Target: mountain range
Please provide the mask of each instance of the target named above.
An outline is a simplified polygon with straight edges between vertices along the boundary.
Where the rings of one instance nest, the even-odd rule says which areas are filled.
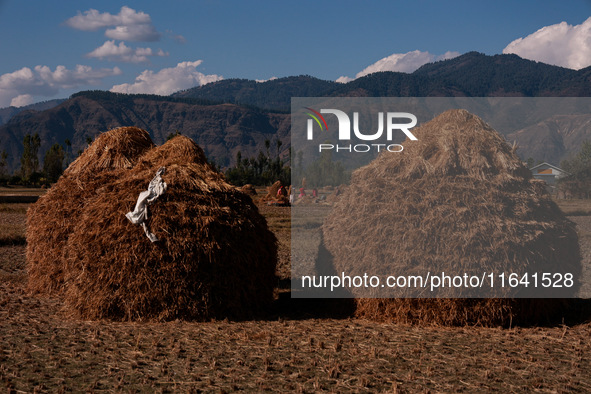
[[[510,97],[591,97],[591,67],[576,71],[520,58],[515,55],[500,55],[488,56],[473,51],[455,58],[424,65],[413,73],[381,72],[368,75],[345,84],[322,80],[309,76],[286,77],[263,82],[241,79],[227,79],[175,93],[171,96],[129,95],[98,91],[80,92],[63,101],[47,102],[44,106],[0,109],[0,150],[8,152],[8,171],[15,171],[19,166],[23,139],[26,134],[39,133],[41,139],[40,160],[51,145],[70,139],[73,153],[85,148],[88,139],[113,127],[133,125],[148,130],[156,144],[163,143],[168,135],[177,131],[192,138],[202,146],[208,156],[222,166],[231,165],[239,150],[245,158],[265,150],[265,140],[283,142],[280,154],[286,155],[290,145],[290,117],[289,113],[291,97]],[[591,128],[587,128],[585,115],[575,119],[560,118],[523,130],[510,130],[505,133],[507,138],[518,142],[520,155],[525,159],[531,157],[538,161],[548,161],[554,164],[574,153],[582,140],[591,139]]]
[[[30,111],[37,112],[52,108],[62,103],[66,99],[53,99],[55,100],[50,100],[32,104],[25,106],[19,107],[9,106],[11,107],[0,108],[0,126],[8,122],[11,118],[20,113],[24,111]]]

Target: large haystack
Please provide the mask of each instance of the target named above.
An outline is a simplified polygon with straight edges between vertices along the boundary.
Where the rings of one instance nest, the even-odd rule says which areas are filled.
[[[154,146],[148,133],[144,130],[134,127],[121,127],[102,134],[68,167],[59,181],[27,211],[27,255],[29,278],[29,289],[36,292],[58,293],[62,291],[64,274],[63,261],[63,252],[68,239],[79,217],[86,199],[95,193],[94,186],[89,187],[89,183],[102,184],[110,182],[111,178],[119,176],[111,172],[120,169],[132,168],[139,157]]]
[[[202,150],[190,139],[180,136],[144,153],[131,169],[112,170],[104,176],[85,179],[84,188],[91,191],[76,202],[80,208],[72,218],[68,236],[61,243],[64,282],[62,294],[67,308],[74,314],[86,319],[147,320],[239,318],[252,316],[267,307],[273,298],[277,247],[275,238],[250,198],[227,183],[207,162]],[[139,194],[144,191],[160,167],[167,168],[162,177],[168,188],[148,209],[148,227],[161,240],[152,244],[140,226],[132,224],[124,214],[134,209]]]
[[[551,200],[540,182],[532,179],[531,175],[501,136],[479,118],[463,110],[452,110],[444,113],[417,129],[412,129],[419,141],[406,141],[404,152],[395,154],[384,153],[371,163],[353,173],[351,185],[336,204],[323,226],[324,243],[334,259],[334,268],[337,273],[381,275],[403,274],[407,275],[446,272],[478,274],[508,272],[572,272],[576,281],[581,270],[578,242],[574,226]],[[476,324],[489,325],[537,322],[542,316],[560,312],[564,302],[559,299],[474,298],[436,298],[426,299],[393,298],[389,299],[357,299],[357,316],[397,322],[454,325]],[[553,292],[552,297],[568,297],[577,289],[565,289],[563,293]],[[474,292],[461,290],[459,297],[468,296]]]

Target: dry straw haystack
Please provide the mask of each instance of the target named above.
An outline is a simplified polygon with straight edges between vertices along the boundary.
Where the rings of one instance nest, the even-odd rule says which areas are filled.
[[[178,136],[159,147],[150,149],[137,159],[131,169],[114,170],[103,176],[86,179],[84,188],[93,192],[84,195],[64,241],[60,263],[63,267],[62,295],[69,310],[82,317],[91,319],[150,320],[230,318],[250,317],[267,307],[273,298],[277,247],[275,238],[250,198],[227,183],[207,162],[202,150],[189,138]],[[163,166],[167,168],[163,178],[169,188],[149,208],[148,227],[161,240],[152,244],[139,226],[133,225],[124,215],[134,207],[140,192],[144,191],[158,169]],[[32,211],[28,223],[37,223],[36,211]],[[46,290],[41,283],[36,290]]]
[[[251,196],[251,197],[255,197],[257,196],[257,192],[255,187],[251,184],[246,184],[241,187],[238,188],[240,191]]]
[[[382,154],[370,164],[354,172],[350,186],[338,201],[323,226],[323,235],[327,250],[332,254],[335,271],[352,275],[367,272],[374,275],[446,273],[521,272],[572,272],[576,281],[581,270],[578,242],[573,223],[568,220],[545,192],[542,183],[532,179],[531,174],[500,135],[479,118],[463,110],[452,110],[444,113],[415,130],[418,141],[408,142],[401,154]],[[506,325],[510,323],[534,323],[561,310],[565,301],[558,299],[485,298],[439,298],[421,299],[403,298],[377,299],[361,298],[356,300],[358,317],[398,322],[451,325]],[[572,295],[572,290],[567,289],[559,297]]]
[[[267,188],[267,194],[260,199],[259,202],[274,205],[289,206],[288,188],[283,186],[280,179]],[[280,188],[281,192],[279,193]]]
[[[87,198],[95,193],[94,187],[88,185],[91,180],[99,184],[109,182],[116,176],[112,171],[131,168],[140,156],[154,146],[147,132],[136,127],[121,127],[102,134],[67,168],[60,180],[29,209],[27,217],[27,255],[30,290],[37,292],[61,293],[63,289],[64,268],[63,263],[63,253],[65,246]]]

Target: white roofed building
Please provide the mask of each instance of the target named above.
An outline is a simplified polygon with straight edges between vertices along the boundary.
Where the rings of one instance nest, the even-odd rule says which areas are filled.
[[[567,172],[557,167],[545,162],[544,162],[529,169],[531,170],[534,178],[544,180],[550,186],[555,186],[558,179],[569,174]]]

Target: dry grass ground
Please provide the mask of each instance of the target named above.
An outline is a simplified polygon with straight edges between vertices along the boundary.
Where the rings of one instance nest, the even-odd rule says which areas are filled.
[[[554,326],[504,329],[413,327],[378,323],[339,317],[332,303],[319,300],[291,300],[284,282],[280,281],[282,292],[267,320],[238,322],[219,321],[204,323],[178,322],[147,324],[80,321],[64,318],[57,300],[33,297],[25,293],[26,282],[24,245],[5,242],[0,249],[0,391],[27,392],[111,391],[140,392],[228,392],[237,390],[314,392],[319,391],[348,392],[470,392],[495,391],[524,392],[591,392],[591,324],[587,323],[589,307],[581,301],[580,316],[570,316],[565,322]],[[289,208],[263,207],[260,208],[280,241],[280,259],[279,278],[289,279]],[[0,207],[0,231],[16,232],[24,226],[24,206]],[[586,260],[590,257],[591,217],[576,217]]]
[[[11,186],[7,187],[0,187],[0,195],[16,195],[23,196],[23,195],[27,196],[31,195],[36,196],[42,195],[47,190],[38,188],[30,188],[18,186]]]
[[[587,216],[591,215],[591,200],[581,199],[571,199],[567,200],[561,199],[554,200],[568,216]]]

